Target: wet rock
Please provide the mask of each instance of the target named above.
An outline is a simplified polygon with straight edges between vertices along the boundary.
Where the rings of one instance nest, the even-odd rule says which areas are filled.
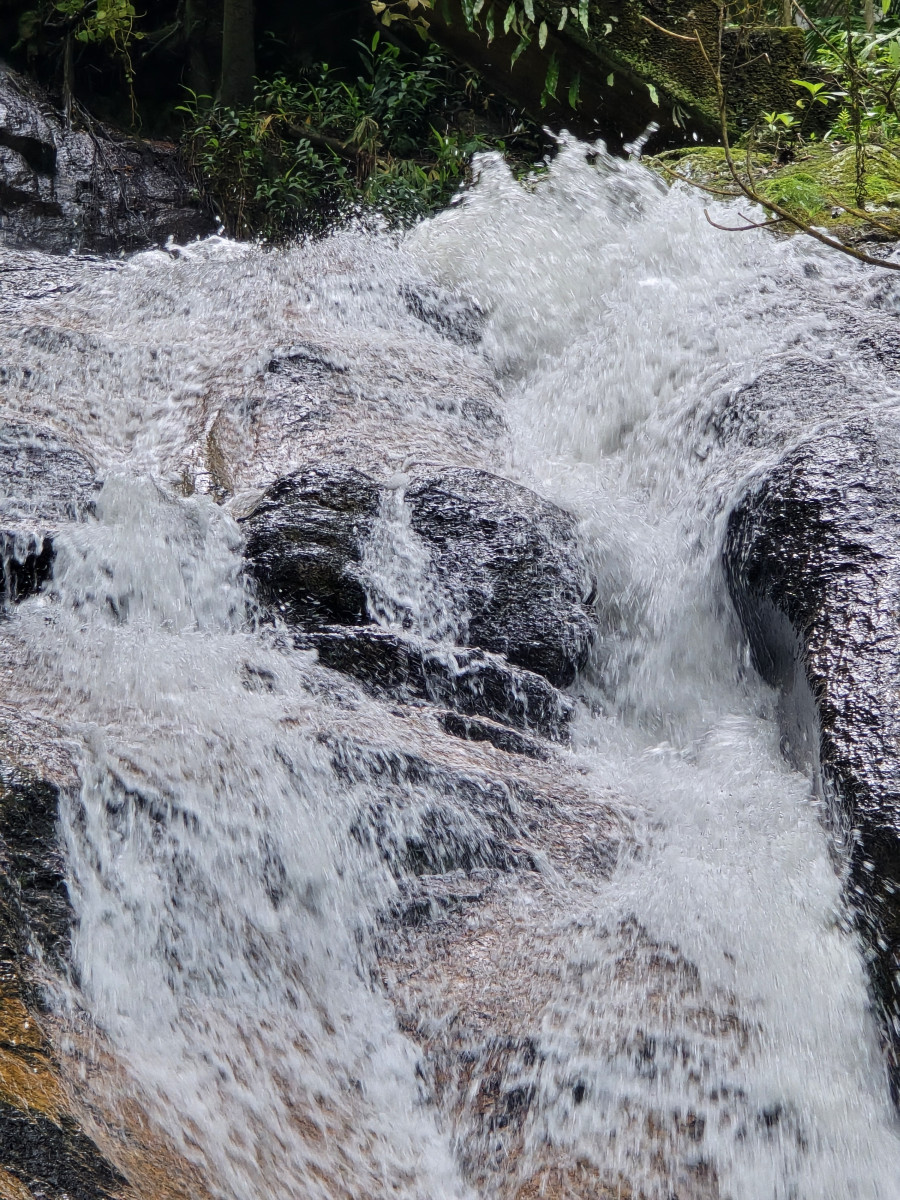
[[[493,721],[465,715],[450,711],[441,715],[440,720],[442,728],[453,736],[472,741],[485,741],[508,753],[536,759],[546,760],[547,754],[543,747],[534,740]]]
[[[810,770],[820,791],[829,801],[837,849],[848,866],[848,889],[868,950],[871,976],[888,1043],[895,1090],[900,1088],[900,766],[896,752],[900,730],[900,501],[900,426],[858,420],[792,450],[739,503],[729,518],[724,561],[730,591],[750,643],[754,664],[768,682],[779,689],[785,749],[794,762]]]
[[[5,965],[17,964],[20,975],[26,957],[35,951],[52,966],[60,968],[67,957],[72,916],[66,885],[63,857],[57,836],[60,789],[55,783],[0,763],[0,895],[3,899],[0,915]]]
[[[484,311],[473,299],[458,295],[424,281],[416,286],[406,285],[401,292],[406,307],[416,318],[458,344],[477,345],[481,340],[486,318]]]
[[[178,167],[176,146],[168,143],[136,141],[91,120],[89,128],[68,128],[47,97],[36,85],[0,63],[0,240],[11,246],[32,247],[50,252],[131,250],[165,242],[170,236],[181,242],[213,231],[211,221],[191,199],[189,185]]]
[[[550,689],[497,663],[490,655],[502,655],[510,663],[559,687],[570,685],[588,655],[591,639],[589,580],[579,550],[574,517],[521,486],[481,470],[449,467],[439,475],[417,481],[404,492],[413,528],[431,556],[431,571],[460,612],[460,644],[490,653],[465,657],[464,667],[479,683],[463,689],[486,700],[462,710],[518,725],[545,728],[559,722],[559,702]],[[338,463],[298,471],[271,486],[245,519],[247,561],[263,597],[288,619],[306,627],[365,624],[371,614],[359,568],[379,510],[382,489],[361,471]],[[436,652],[427,652],[427,683],[410,642],[373,635],[348,639],[345,651],[337,652],[338,633],[331,629],[321,646],[329,664],[365,679],[406,686],[437,701],[447,690],[438,680],[448,675]]]
[[[99,485],[90,464],[82,454],[64,442],[50,428],[18,421],[0,420],[0,598],[16,601],[38,590],[51,575],[53,558],[53,534],[62,522],[76,520],[89,510]]]
[[[379,489],[369,477],[352,467],[334,466],[308,468],[282,479],[269,488],[245,521],[247,562],[263,599],[274,606],[285,618],[303,625],[356,625],[367,621],[366,591],[358,575],[365,541],[378,509]]]
[[[562,739],[574,709],[573,702],[534,673],[513,668],[501,657],[472,649],[439,647],[372,626],[355,629],[335,628],[307,632],[298,636],[297,645],[317,650],[321,663],[358,679],[375,695],[418,698],[467,715],[491,718],[520,729],[531,729],[556,740]]]
[[[60,1081],[58,1065],[41,1029],[40,1018],[45,1003],[36,967],[62,969],[68,952],[72,920],[62,852],[58,840],[58,818],[61,789],[57,782],[4,762],[0,764],[0,1195],[8,1178],[25,1187],[22,1194],[54,1200],[98,1200],[128,1194],[127,1184],[75,1122]]]
[[[453,468],[411,486],[406,493],[414,531],[431,547],[434,569],[447,590],[467,612],[466,644],[506,656],[511,663],[543,676],[556,686],[569,686],[586,659],[591,641],[589,582],[578,548],[575,518],[522,486],[481,470]]]

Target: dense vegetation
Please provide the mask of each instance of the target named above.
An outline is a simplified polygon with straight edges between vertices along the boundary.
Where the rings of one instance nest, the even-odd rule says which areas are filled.
[[[0,0],[0,47],[56,90],[74,121],[82,107],[123,126],[180,139],[199,192],[233,235],[275,238],[324,228],[349,213],[374,210],[392,222],[407,222],[444,203],[467,176],[473,152],[496,147],[524,169],[547,152],[540,122],[567,108],[577,129],[584,91],[597,82],[584,74],[592,40],[615,56],[616,18],[605,21],[602,0],[341,0],[329,5],[303,0],[289,6],[267,0],[164,0],[139,9],[129,0]],[[854,3],[741,0],[724,8],[711,0],[681,13],[675,0],[658,20],[638,15],[680,55],[694,54],[718,99],[721,133],[712,124],[704,140],[727,146],[702,156],[689,141],[676,89],[669,85],[669,145],[688,141],[692,154],[672,151],[656,160],[661,170],[761,202],[782,225],[843,221],[891,231],[900,191],[894,155],[900,136],[900,26],[888,0]],[[744,46],[744,64],[779,68],[767,53],[752,55],[755,33],[789,22],[805,31],[802,66],[780,94],[790,98],[772,110],[762,106],[736,130],[723,45]],[[488,49],[491,82],[465,63],[453,38],[450,53],[436,41],[449,22]],[[514,87],[519,58],[542,61],[539,100]],[[563,30],[580,38],[570,61],[559,61]],[[589,114],[595,130],[604,134],[602,100]],[[663,117],[664,104],[651,77],[644,86]]]

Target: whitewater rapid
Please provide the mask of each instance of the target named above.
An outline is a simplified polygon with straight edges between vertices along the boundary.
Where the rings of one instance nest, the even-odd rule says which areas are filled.
[[[83,1105],[109,1126],[119,1106],[137,1104],[160,1140],[190,1166],[187,1194],[234,1200],[372,1195],[435,1200],[528,1195],[529,1166],[554,1157],[579,1164],[587,1197],[605,1180],[623,1195],[761,1200],[895,1200],[900,1146],[859,946],[849,927],[815,784],[782,758],[773,696],[754,676],[721,574],[724,522],[735,497],[787,447],[816,428],[775,413],[763,438],[719,437],[716,422],[763,368],[804,355],[831,360],[885,412],[898,406],[889,376],[846,352],[840,314],[862,319],[878,281],[872,271],[802,238],[727,235],[710,227],[697,194],[669,189],[642,167],[570,145],[526,188],[493,158],[458,204],[405,234],[353,229],[308,246],[274,250],[215,241],[138,255],[108,271],[88,267],[76,292],[47,302],[44,322],[78,342],[77,355],[42,347],[38,370],[9,389],[11,411],[41,410],[90,452],[104,481],[93,516],[60,534],[52,583],[10,621],[23,679],[59,721],[77,758],[81,789],[64,806],[63,835],[75,923],[72,976],[51,984],[59,1044]],[[452,644],[463,619],[434,579],[402,505],[406,476],[422,462],[470,461],[467,446],[449,441],[428,401],[428,383],[487,372],[497,384],[510,437],[479,462],[575,512],[597,587],[593,660],[571,691],[579,704],[564,768],[599,805],[614,802],[630,835],[610,876],[584,881],[545,867],[547,902],[522,895],[517,925],[557,973],[531,992],[532,1065],[522,1070],[531,1101],[515,1171],[489,1172],[490,1137],[472,1149],[433,1095],[419,1044],[401,1025],[376,963],[398,880],[358,829],[379,799],[377,782],[338,772],[317,730],[332,708],[376,742],[386,719],[376,702],[341,689],[277,624],[266,624],[242,570],[240,516],[255,483],[211,481],[200,457],[215,428],[230,462],[243,462],[256,380],[275,348],[306,339],[327,344],[394,414],[376,436],[347,434],[348,451],[390,484],[363,573],[379,624]],[[410,313],[403,290],[428,283],[478,307],[485,324],[477,346],[453,345]]]

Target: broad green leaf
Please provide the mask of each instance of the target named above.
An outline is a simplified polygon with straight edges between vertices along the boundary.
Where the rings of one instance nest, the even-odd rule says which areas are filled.
[[[539,28],[538,35],[539,46],[542,50],[546,46],[548,31],[547,22],[542,21]]]
[[[490,45],[494,38],[495,34],[495,28],[494,7],[491,3],[485,18],[485,28],[487,35],[488,44]]]
[[[535,16],[533,0],[523,0],[523,5],[525,13],[529,20],[533,22],[535,20]]]
[[[606,82],[607,86],[612,87],[614,84],[614,73],[611,72],[606,78]]]
[[[484,6],[485,0],[474,0],[473,7],[473,18],[477,18],[480,14]]]
[[[520,36],[518,43],[511,56],[510,66],[513,67],[522,53],[530,43],[530,37],[524,29]]]
[[[569,11],[567,7],[562,7],[561,13],[558,25],[558,30],[562,31],[561,30],[565,27]]]
[[[894,40],[889,43],[888,50],[891,64],[895,69],[900,68],[900,42]]]
[[[578,15],[579,20],[586,33],[589,29],[589,0],[579,0]]]
[[[648,84],[648,91],[652,102],[655,106],[659,106],[659,100],[658,93],[656,89],[652,84]]]
[[[555,99],[556,95],[559,77],[559,59],[554,53],[549,60],[544,86],[542,100],[542,104],[546,103],[547,99],[551,98]]]
[[[516,13],[515,2],[512,0],[507,10],[503,23],[504,33],[508,33],[514,21]]]

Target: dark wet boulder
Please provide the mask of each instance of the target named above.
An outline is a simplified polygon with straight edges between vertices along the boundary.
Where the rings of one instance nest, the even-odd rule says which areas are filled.
[[[0,1192],[11,1177],[27,1190],[22,1193],[57,1200],[104,1200],[129,1194],[126,1181],[108,1162],[72,1116],[51,1046],[42,1032],[40,1017],[45,1008],[42,972],[62,969],[68,957],[73,916],[66,884],[64,859],[58,836],[61,783],[0,760],[0,1054]]]
[[[286,619],[306,627],[336,624],[352,626],[368,621],[366,592],[359,574],[365,543],[377,513],[380,492],[373,480],[355,468],[333,465],[307,468],[277,481],[269,488],[244,521],[246,557],[251,575],[256,579],[261,597]]]
[[[420,699],[471,716],[491,718],[518,729],[531,729],[555,740],[562,739],[573,711],[573,702],[537,674],[512,667],[502,657],[475,649],[436,645],[370,626],[356,629],[332,628],[299,635],[298,646],[316,649],[321,663],[361,681],[374,695]]]
[[[62,523],[79,519],[90,509],[99,484],[87,458],[47,427],[20,421],[0,421],[0,599],[19,600],[39,589],[51,575],[53,558],[53,535]]]
[[[847,865],[849,894],[868,950],[873,987],[887,1036],[895,1091],[900,1085],[900,754],[900,444],[900,426],[852,421],[787,453],[737,505],[728,522],[724,561],[730,592],[746,632],[755,665],[765,680],[779,689],[785,750],[793,761],[811,771],[819,792],[829,801],[830,819],[841,855]]]
[[[449,468],[438,475],[416,481],[404,491],[412,528],[430,555],[432,574],[460,612],[460,644],[502,656],[515,666],[544,677],[557,688],[570,684],[587,658],[591,641],[589,578],[579,547],[575,518],[518,484],[481,470]],[[330,625],[365,625],[371,618],[361,566],[385,492],[369,477],[351,466],[325,464],[293,473],[272,485],[243,520],[249,571],[257,580],[261,597],[287,619],[308,628]]]
[[[130,138],[80,114],[81,127],[68,127],[46,95],[34,83],[0,63],[0,240],[9,246],[31,247],[51,252],[132,250],[165,242],[171,237],[180,242],[214,231],[209,218],[191,198],[189,185],[179,166],[177,149],[172,143],[146,142]]]
[[[578,542],[575,517],[520,485],[479,469],[451,468],[415,484],[406,491],[413,529],[431,550],[434,570],[446,589],[467,612],[466,643],[505,656],[511,663],[543,676],[556,686],[569,686],[586,659],[591,643],[590,584]]]

